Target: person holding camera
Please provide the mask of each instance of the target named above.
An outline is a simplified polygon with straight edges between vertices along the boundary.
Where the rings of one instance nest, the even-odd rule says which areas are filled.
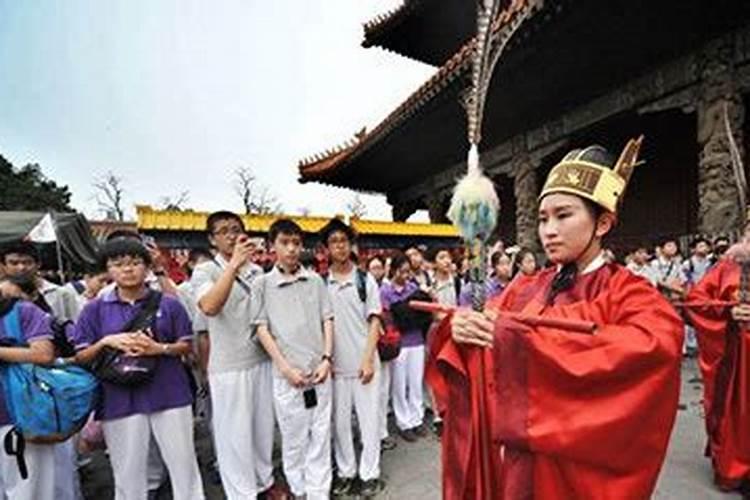
[[[331,481],[331,429],[332,385],[329,377],[333,362],[332,356],[334,328],[332,306],[323,278],[300,265],[299,259],[302,248],[302,229],[291,219],[278,219],[270,226],[269,239],[277,256],[277,262],[272,270],[255,281],[253,290],[254,304],[258,307],[256,335],[274,362],[273,399],[282,439],[282,459],[284,472],[293,495],[309,500],[328,499]]]
[[[198,308],[207,318],[210,343],[207,368],[211,399],[215,446],[220,475],[225,493],[230,500],[251,498],[272,488],[274,483],[272,457],[274,425],[273,406],[269,403],[272,393],[271,363],[262,346],[250,336],[249,326],[253,320],[251,290],[252,284],[263,273],[261,268],[250,260],[256,247],[246,235],[242,219],[232,212],[220,211],[210,215],[207,221],[208,240],[216,250],[215,257],[196,266],[192,276]]]

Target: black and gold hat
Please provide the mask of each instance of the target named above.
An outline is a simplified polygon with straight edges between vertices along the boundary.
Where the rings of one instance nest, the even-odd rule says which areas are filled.
[[[624,148],[618,160],[612,169],[612,158],[604,148],[597,145],[571,151],[551,170],[540,195],[539,200],[552,193],[560,193],[573,194],[592,201],[609,211],[616,213],[618,206],[621,201],[635,166],[640,163],[637,157],[644,137],[640,136],[636,139],[631,139]]]

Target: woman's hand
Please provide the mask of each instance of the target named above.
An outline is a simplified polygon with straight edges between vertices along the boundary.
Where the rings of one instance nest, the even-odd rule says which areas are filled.
[[[740,304],[731,308],[731,313],[732,319],[738,322],[742,323],[746,323],[750,322],[750,304]]]
[[[330,373],[331,369],[331,364],[328,359],[324,359],[318,366],[313,373],[312,378],[312,384],[316,385],[324,382]]]
[[[494,335],[494,323],[483,313],[477,312],[470,309],[460,308],[455,312],[451,321],[452,339],[459,344],[465,344],[488,348],[493,347]]]

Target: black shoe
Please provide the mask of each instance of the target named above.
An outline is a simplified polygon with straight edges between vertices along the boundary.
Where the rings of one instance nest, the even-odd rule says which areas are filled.
[[[437,421],[433,421],[432,424],[432,430],[435,435],[439,437],[441,437],[443,429],[443,423],[442,419]]]
[[[413,433],[418,437],[423,438],[427,436],[428,432],[424,425],[420,425],[412,429]]]
[[[354,478],[340,478],[338,477],[334,479],[331,491],[331,496],[340,496],[347,495],[351,492],[354,485]]]
[[[387,437],[381,440],[381,452],[384,451],[388,451],[396,448],[397,447],[397,443],[395,439],[391,436],[387,436]]]
[[[411,428],[406,430],[400,431],[399,434],[404,441],[410,442],[414,442],[418,440],[418,437]]]
[[[366,481],[363,481],[361,485],[360,495],[364,497],[372,497],[378,494],[382,489],[382,484],[378,478]]]

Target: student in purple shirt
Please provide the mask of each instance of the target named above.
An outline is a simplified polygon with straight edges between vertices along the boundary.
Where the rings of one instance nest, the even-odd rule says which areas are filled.
[[[104,347],[114,348],[133,356],[159,356],[153,379],[136,386],[129,386],[103,382],[103,399],[94,416],[101,421],[114,475],[116,500],[141,500],[147,497],[147,460],[150,436],[153,436],[170,475],[174,497],[179,499],[198,500],[204,497],[193,441],[192,397],[186,372],[179,358],[191,352],[192,327],[187,313],[177,298],[167,295],[162,296],[151,332],[123,332],[122,328],[139,312],[154,291],[145,286],[152,256],[142,244],[133,240],[119,239],[106,243],[101,256],[115,284],[115,288],[85,306],[76,326],[75,337],[78,361],[85,363],[92,361]]]
[[[0,340],[8,339],[10,333],[5,331],[4,317],[10,313],[15,303],[18,310],[21,332],[29,347],[0,347],[0,363],[21,363],[48,364],[54,361],[50,316],[32,303],[9,298],[16,293],[8,293],[14,285],[7,280],[0,280]],[[24,453],[29,475],[27,479],[21,479],[16,458],[0,452],[0,498],[24,500],[52,500],[55,496],[55,461],[54,445],[36,444],[27,442]],[[4,438],[12,426],[5,404],[5,397],[0,384],[0,439]]]
[[[425,353],[423,332],[420,328],[401,331],[401,351],[398,357],[392,361],[392,401],[397,425],[403,439],[410,442],[427,435],[423,425],[424,408],[423,403],[423,382]],[[388,314],[395,303],[403,302],[420,289],[418,284],[411,279],[411,266],[405,254],[398,253],[392,257],[390,282],[384,284],[381,288],[381,301],[384,312]]]
[[[497,251],[491,255],[491,265],[492,271],[490,276],[485,282],[485,297],[487,301],[501,294],[504,289],[508,286],[511,278],[511,258],[502,251]],[[459,300],[459,306],[472,306],[473,283],[464,283],[461,289]]]

